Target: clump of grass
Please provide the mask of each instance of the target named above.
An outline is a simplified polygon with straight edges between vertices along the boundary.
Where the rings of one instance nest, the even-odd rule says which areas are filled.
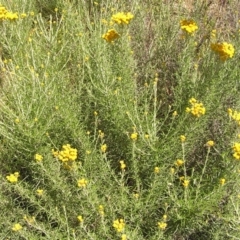
[[[239,210],[239,101],[238,97],[239,86],[238,51],[239,33],[237,16],[231,18],[231,34],[218,29],[223,20],[209,15],[213,10],[212,6],[199,1],[189,7],[187,15],[184,3],[168,4],[152,0],[148,3],[136,0],[128,3],[116,1],[30,1],[19,0],[14,2],[2,1],[1,12],[3,7],[17,14],[15,19],[1,18],[0,73],[1,86],[0,93],[0,153],[1,178],[0,205],[0,238],[29,239],[221,239],[238,238]],[[222,6],[228,15],[232,6],[237,6],[237,1]]]

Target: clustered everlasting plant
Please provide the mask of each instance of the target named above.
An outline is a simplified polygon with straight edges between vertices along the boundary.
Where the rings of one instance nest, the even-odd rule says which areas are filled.
[[[2,0],[0,6],[0,105],[0,167],[0,239],[97,239],[141,240],[210,239],[239,239],[240,199],[239,161],[240,157],[239,126],[240,122],[239,75],[239,26],[237,12],[238,1],[234,0],[221,6],[232,19],[228,23],[223,16],[211,14],[218,5],[199,0],[188,10],[181,1],[169,5],[164,1],[75,1],[54,0],[30,1],[18,0],[12,1]]]

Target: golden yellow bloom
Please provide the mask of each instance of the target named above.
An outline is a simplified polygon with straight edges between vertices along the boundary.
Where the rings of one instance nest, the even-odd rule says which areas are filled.
[[[112,15],[112,16],[111,20],[116,23],[119,24],[129,24],[129,23],[133,18],[134,17],[132,13],[128,12],[129,13],[120,12],[119,13]]]
[[[225,42],[221,42],[223,43],[217,43],[211,44],[211,48],[214,52],[218,54],[221,60],[224,61],[228,59],[228,58],[232,58],[234,54],[235,50],[232,44]]]
[[[154,169],[154,173],[157,174],[160,172],[160,168],[159,167],[155,167]]]
[[[133,196],[136,200],[137,199],[139,198],[139,194],[138,193],[134,193]]]
[[[104,39],[108,42],[110,43],[114,41],[115,40],[120,37],[120,36],[116,30],[115,29],[111,29],[106,32],[108,33],[103,34],[102,37]]]
[[[123,219],[118,219],[113,222],[113,226],[116,230],[118,232],[123,232],[125,225],[125,223]]]
[[[182,185],[186,188],[189,186],[190,180],[184,179],[182,183]]]
[[[39,154],[35,154],[34,157],[34,158],[37,162],[41,162],[43,160],[43,156]]]
[[[102,144],[104,145],[101,145],[101,152],[104,153],[105,153],[107,149],[107,145],[106,144]]]
[[[181,135],[180,138],[181,142],[185,142],[186,140],[186,136],[185,135]]]
[[[18,179],[19,175],[20,177],[19,172],[15,172],[14,174],[9,174],[11,175],[6,176],[6,179],[11,183],[17,183]]]
[[[198,102],[195,98],[191,98],[189,101],[190,105],[191,103],[191,108],[187,107],[186,110],[187,113],[191,113],[192,115],[196,117],[200,117],[200,116],[205,114],[206,110],[202,103]]]
[[[56,155],[60,161],[64,162],[71,161],[75,161],[77,158],[77,149],[73,148],[71,148],[70,144],[67,144],[62,146],[62,150],[56,154]]]
[[[138,134],[135,132],[131,134],[130,138],[134,141],[136,141],[138,137]]]
[[[213,147],[215,143],[213,142],[215,141],[210,140],[208,142],[207,140],[206,146],[209,147]]]
[[[38,196],[42,196],[44,191],[43,189],[38,189],[37,188],[36,193]]]
[[[176,117],[178,115],[177,111],[174,111],[172,115],[174,117]]]
[[[236,160],[240,160],[240,143],[237,142],[236,144],[235,142],[232,148],[234,152],[233,155],[233,156]]]
[[[175,173],[175,169],[174,168],[170,168],[170,173],[173,174]]]
[[[83,218],[80,214],[77,218],[80,223],[84,222],[83,221]]]
[[[180,20],[181,29],[190,34],[194,33],[198,28],[197,24],[192,20],[182,20],[181,22]]]
[[[83,179],[79,179],[77,182],[78,187],[80,187],[85,188],[88,182],[85,178],[81,178]]]
[[[179,167],[183,165],[184,163],[185,162],[181,159],[177,159],[175,162],[175,165]]]
[[[121,170],[124,170],[126,167],[126,165],[122,159],[121,161],[118,162],[120,162],[120,166]]]
[[[98,134],[101,139],[104,138],[105,135],[104,132],[103,133],[100,129],[98,132]]]
[[[5,18],[10,20],[14,20],[18,19],[18,14],[17,13],[7,12],[5,16]]]
[[[17,125],[20,121],[20,119],[18,118],[17,119],[16,117],[15,122]]]
[[[121,240],[127,240],[127,235],[126,234],[122,234],[121,236]]]
[[[229,108],[228,111],[228,113],[231,119],[232,118],[234,120],[240,125],[240,112],[239,112],[235,110],[233,110]]]
[[[19,231],[23,228],[22,227],[19,223],[17,223],[13,225],[12,230],[15,231]]]
[[[158,228],[162,230],[165,230],[167,226],[167,223],[162,221],[163,222],[158,222]]]
[[[102,217],[104,214],[104,209],[103,205],[99,205],[98,210],[99,213]]]
[[[219,181],[220,184],[223,185],[225,184],[226,180],[225,178],[221,178]]]

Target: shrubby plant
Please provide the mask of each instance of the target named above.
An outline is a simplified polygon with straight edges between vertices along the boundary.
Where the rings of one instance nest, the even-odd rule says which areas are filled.
[[[1,82],[0,97],[1,110],[0,125],[0,163],[1,169],[0,200],[0,239],[153,239],[238,239],[240,215],[239,168],[240,151],[239,130],[239,69],[238,65],[239,51],[239,20],[235,11],[240,4],[236,0],[222,5],[223,16],[214,16],[219,4],[216,0],[208,4],[204,1],[180,1],[172,3],[165,1],[67,1],[63,0],[45,1],[2,1],[0,8],[0,78]],[[232,16],[227,21],[225,16]]]

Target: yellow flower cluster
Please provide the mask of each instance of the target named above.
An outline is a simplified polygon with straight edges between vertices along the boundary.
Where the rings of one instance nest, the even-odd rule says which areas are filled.
[[[39,154],[35,154],[34,157],[34,158],[37,162],[41,162],[43,160],[43,156]]]
[[[219,181],[220,185],[224,185],[226,181],[226,179],[225,178],[221,178]]]
[[[107,145],[106,144],[102,144],[104,145],[101,145],[101,151],[102,153],[106,153],[107,149]]]
[[[12,230],[16,232],[21,230],[22,228],[21,224],[17,223],[13,225],[15,226],[12,227]]]
[[[160,168],[159,167],[155,167],[154,170],[155,175],[156,174],[160,173]]]
[[[119,12],[113,15],[112,16],[111,20],[116,23],[119,24],[129,24],[129,22],[133,19],[134,15],[131,13],[130,12],[126,13],[122,12]]]
[[[126,167],[126,165],[124,161],[122,160],[118,161],[120,162],[120,166],[121,170],[124,170]]]
[[[103,205],[99,205],[98,210],[98,211],[101,216],[104,216],[104,206]]]
[[[13,20],[18,19],[18,14],[16,13],[11,12],[6,9],[5,7],[0,4],[0,20]]]
[[[228,111],[229,116],[233,119],[240,125],[240,112],[239,112],[235,110],[233,110],[229,108]]]
[[[197,24],[192,20],[185,20],[187,19],[180,21],[181,29],[190,34],[194,33],[198,28]]]
[[[78,221],[81,223],[83,222],[83,218],[80,214],[79,216],[77,216]]]
[[[134,17],[132,13],[129,12],[127,13],[120,12],[113,15],[112,14],[111,21],[113,23],[109,25],[113,25],[114,23],[121,24],[129,24],[129,23],[132,19]],[[106,33],[102,35],[102,38],[106,40],[107,42],[112,43],[112,42],[120,37],[120,34],[114,29],[109,29]]]
[[[120,36],[116,30],[115,29],[111,29],[106,32],[108,33],[103,34],[102,37],[104,39],[108,42],[110,43],[114,41],[115,40],[120,37]]]
[[[79,179],[77,182],[78,187],[85,188],[88,182],[85,178],[81,178],[83,179]]]
[[[167,226],[167,223],[162,221],[160,222],[158,222],[158,228],[162,230],[165,230]]]
[[[123,219],[118,219],[113,222],[113,226],[116,230],[118,232],[123,232],[125,225],[125,223]]]
[[[177,159],[175,162],[175,165],[179,167],[183,165],[184,163],[185,162],[181,159]]]
[[[182,143],[186,141],[186,136],[185,135],[181,135],[180,138],[180,139]]]
[[[73,148],[71,148],[70,144],[67,144],[62,146],[62,150],[60,151],[56,151],[52,150],[52,154],[61,161],[64,162],[75,161],[77,158],[77,149]]]
[[[7,176],[6,177],[7,180],[11,183],[16,183],[18,180],[19,175],[20,177],[19,172],[16,172]]]
[[[130,138],[134,141],[136,141],[138,137],[138,133],[135,132],[131,134]]]
[[[234,150],[233,156],[236,160],[240,160],[240,143],[236,143],[238,142],[234,143],[233,148],[232,146],[233,152]]]
[[[207,140],[206,146],[209,147],[213,147],[215,143],[213,142],[215,141],[210,140],[208,142]]]
[[[232,44],[225,42],[221,42],[223,43],[215,43],[211,44],[211,48],[214,52],[218,54],[221,60],[224,61],[228,59],[233,57],[235,50]]]
[[[196,117],[200,117],[200,116],[205,114],[206,110],[202,103],[198,102],[195,98],[191,98],[189,101],[190,105],[191,103],[191,108],[187,107],[186,110],[187,113],[191,113],[192,115]]]

